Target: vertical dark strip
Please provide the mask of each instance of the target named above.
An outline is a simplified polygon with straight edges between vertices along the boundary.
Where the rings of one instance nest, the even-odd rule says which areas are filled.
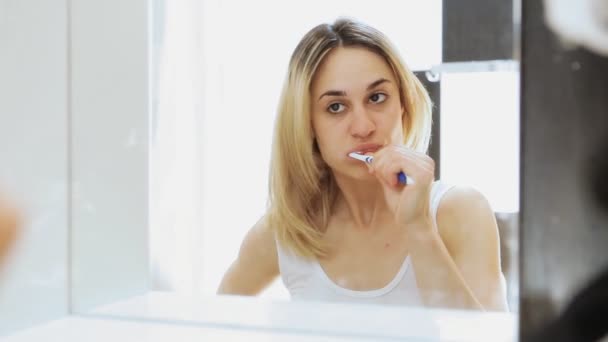
[[[601,141],[608,133],[608,57],[601,57],[580,48],[567,50],[546,25],[542,1],[522,1],[521,115],[521,160],[520,283],[520,333],[522,338],[544,326],[562,312],[578,291],[602,270],[608,268],[608,218],[597,206],[590,192],[589,157],[598,148]],[[575,324],[584,323],[584,318]]]
[[[440,128],[441,124],[440,120],[441,106],[440,107],[441,101],[440,91],[441,85],[440,81],[436,82],[430,82],[425,75],[426,71],[419,71],[414,73],[424,86],[429,94],[430,97],[433,104],[432,118],[433,122],[431,134],[431,140],[429,148],[429,155],[435,162],[435,179],[440,179]]]

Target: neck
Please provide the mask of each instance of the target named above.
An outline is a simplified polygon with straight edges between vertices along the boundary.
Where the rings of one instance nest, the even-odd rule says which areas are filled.
[[[374,180],[370,181],[364,181],[341,177],[334,177],[339,190],[334,207],[334,212],[337,216],[352,222],[355,228],[364,229],[371,229],[381,226],[380,222],[384,221],[388,210],[382,188],[378,181]]]

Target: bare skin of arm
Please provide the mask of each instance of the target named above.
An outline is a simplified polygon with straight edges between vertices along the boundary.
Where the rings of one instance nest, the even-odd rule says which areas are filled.
[[[246,295],[257,295],[267,287],[279,274],[276,246],[273,233],[267,226],[264,219],[260,219],[249,231],[242,242],[237,259],[231,265],[224,275],[217,292],[219,294]]]
[[[16,238],[18,226],[19,225],[18,218],[16,211],[0,198],[0,267],[2,264],[9,251],[9,250],[13,243]]]
[[[411,244],[410,251],[418,282],[425,304],[434,307],[444,307],[503,311],[507,309],[500,265],[500,251],[498,230],[494,215],[486,199],[476,190],[458,187],[448,191],[442,200],[438,210],[437,218],[438,232],[427,227],[411,230],[409,237]]]

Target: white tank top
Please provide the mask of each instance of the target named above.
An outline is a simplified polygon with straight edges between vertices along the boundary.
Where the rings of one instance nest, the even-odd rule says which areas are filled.
[[[388,284],[381,288],[372,290],[362,291],[346,289],[333,282],[327,275],[317,260],[310,260],[297,256],[284,248],[277,242],[278,263],[282,280],[289,292],[292,299],[297,300],[309,300],[366,303],[370,304],[415,305],[423,305],[417,286],[414,271],[408,254],[396,275]],[[430,208],[434,226],[437,230],[436,217],[437,211],[441,198],[452,186],[435,181],[432,186],[430,198]]]

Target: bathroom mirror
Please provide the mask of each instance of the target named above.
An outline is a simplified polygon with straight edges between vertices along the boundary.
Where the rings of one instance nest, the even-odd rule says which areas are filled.
[[[195,298],[214,297],[225,272],[235,259],[246,232],[266,212],[271,145],[277,106],[290,55],[303,35],[313,27],[345,15],[363,21],[386,34],[429,93],[434,105],[430,154],[435,160],[437,178],[449,183],[474,187],[488,199],[496,220],[500,238],[501,267],[506,281],[506,297],[511,315],[518,314],[518,248],[517,241],[519,202],[519,73],[517,57],[517,3],[495,1],[479,6],[475,0],[454,4],[438,0],[393,2],[339,1],[288,2],[272,1],[179,1],[154,0],[119,14],[90,5],[72,5],[72,122],[71,298],[74,311],[83,313],[151,291]],[[289,295],[279,277],[259,295],[259,300],[289,302]],[[110,33],[125,39],[109,42],[99,39]],[[115,17],[112,26],[102,19]],[[137,315],[132,311],[124,310],[124,316]],[[470,29],[478,25],[486,30]]]

